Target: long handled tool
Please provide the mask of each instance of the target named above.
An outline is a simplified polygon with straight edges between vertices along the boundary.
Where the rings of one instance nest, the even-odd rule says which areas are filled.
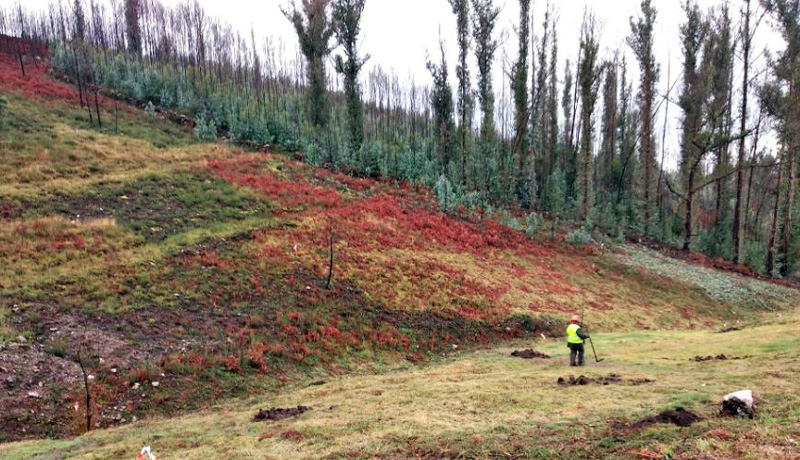
[[[598,363],[604,360],[599,358],[598,357],[594,346],[591,337],[588,339],[592,349],[596,362]]]
[[[598,357],[594,346],[591,337],[588,338],[589,342],[591,346],[596,362],[598,363],[604,360],[599,358]],[[582,310],[581,315],[581,319],[583,319],[585,325],[585,315],[584,317],[585,310]],[[584,326],[587,330],[588,330],[588,327]]]

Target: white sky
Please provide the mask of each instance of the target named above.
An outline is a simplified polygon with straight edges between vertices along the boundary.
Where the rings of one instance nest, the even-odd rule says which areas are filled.
[[[454,69],[456,58],[455,19],[447,0],[367,0],[363,21],[362,53],[371,55],[366,71],[377,65],[394,72],[403,80],[415,79],[418,83],[427,84],[431,81],[425,65],[426,55],[437,56],[440,30],[445,40],[451,67],[451,84],[455,84]],[[628,55],[630,81],[636,82],[638,69],[625,40],[630,33],[629,18],[639,13],[640,0],[551,0],[558,21],[559,59],[559,74],[563,78],[564,61],[569,58],[574,64],[578,51],[580,29],[584,11],[587,6],[596,14],[601,26],[602,57],[609,57],[618,49]],[[258,38],[273,37],[281,39],[293,49],[298,41],[292,28],[279,9],[291,0],[199,0],[209,14],[231,24],[246,36],[254,29]],[[662,68],[661,88],[664,93],[667,87],[667,67],[671,64],[672,82],[680,76],[681,54],[679,28],[684,19],[681,0],[652,0],[658,12],[655,37],[656,53]],[[502,9],[496,33],[506,37],[495,64],[495,89],[499,91],[503,58],[513,60],[516,55],[515,25],[519,14],[518,0],[495,0]],[[781,37],[770,31],[766,21],[761,26],[754,48],[757,58],[765,47],[779,49],[782,45]],[[669,156],[674,157],[678,144],[677,129],[680,111],[673,105],[670,109],[667,147]],[[533,34],[540,34],[547,0],[533,0]],[[738,27],[743,0],[729,0],[734,27]],[[723,5],[726,0],[697,0],[702,10]],[[27,8],[40,8],[48,4],[50,0],[23,0]],[[0,5],[9,6],[16,4],[18,0],[0,0]],[[167,5],[176,4],[181,0],[161,0]],[[474,81],[476,70],[473,60],[471,72]],[[763,57],[754,67],[763,67]],[[656,123],[660,130],[663,123],[662,119]],[[755,9],[759,1],[752,0]],[[742,67],[737,58],[736,67]],[[668,164],[674,164],[674,158]]]

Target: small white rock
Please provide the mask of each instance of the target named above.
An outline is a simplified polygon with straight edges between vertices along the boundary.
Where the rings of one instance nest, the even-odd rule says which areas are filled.
[[[150,384],[154,387],[157,387],[161,384],[157,381],[154,381]]]
[[[35,399],[41,398],[41,394],[35,391],[30,391],[26,393],[29,398],[37,398]]]

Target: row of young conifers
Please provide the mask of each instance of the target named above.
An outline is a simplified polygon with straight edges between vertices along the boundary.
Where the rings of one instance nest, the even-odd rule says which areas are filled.
[[[365,0],[307,0],[282,11],[297,33],[300,53],[292,54],[272,38],[263,43],[208,15],[197,0],[168,7],[155,0],[78,0],[54,4],[44,11],[26,11],[21,5],[0,11],[0,32],[50,45],[53,67],[78,85],[90,116],[102,123],[101,108],[109,96],[134,100],[153,114],[167,111],[192,116],[197,138],[210,141],[221,137],[239,143],[301,151],[309,162],[357,174],[420,181],[434,187],[446,211],[521,208],[563,223],[581,223],[585,233],[597,230],[610,236],[644,236],[739,263],[759,272],[785,277],[798,269],[800,237],[792,221],[796,202],[798,122],[800,118],[797,81],[800,77],[800,15],[796,3],[788,0],[743,0],[704,11],[692,0],[684,2],[685,17],[680,28],[683,67],[677,80],[666,78],[653,46],[660,15],[651,0],[642,0],[640,11],[631,20],[626,46],[603,58],[596,16],[588,10],[581,31],[580,48],[560,72],[557,22],[549,6],[543,18],[533,18],[530,0],[519,0],[518,51],[499,82],[491,77],[500,55],[498,21],[501,5],[493,0],[449,0],[457,27],[458,60],[453,82],[443,43],[440,58],[429,60],[430,82],[406,84],[378,67],[365,71],[366,57],[358,52]],[[681,111],[679,167],[671,171],[665,164],[665,128],[656,125],[658,115],[665,119],[671,104]],[[754,36],[774,32],[781,33],[788,45],[761,69],[751,69]],[[22,67],[33,58],[29,48],[8,40]],[[778,141],[776,152],[762,140],[774,130]],[[631,81],[631,67],[638,65],[638,82]]]

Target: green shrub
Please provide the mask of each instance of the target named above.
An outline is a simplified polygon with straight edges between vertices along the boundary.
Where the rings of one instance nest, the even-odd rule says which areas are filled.
[[[62,359],[67,357],[68,351],[68,343],[63,337],[59,337],[51,343],[47,349],[49,353]]]
[[[216,125],[213,120],[201,116],[196,120],[196,124],[194,129],[194,133],[197,139],[203,142],[212,142],[216,141],[217,137],[217,129]]]
[[[453,188],[449,180],[442,174],[435,185],[434,190],[441,210],[447,212],[452,212],[458,207],[458,197]]]
[[[543,221],[542,217],[537,213],[531,213],[527,216],[526,223],[526,235],[530,238],[534,237],[538,229],[541,225]]]
[[[556,167],[552,174],[547,179],[545,190],[545,209],[550,212],[556,214],[560,214],[565,211],[566,203],[566,192],[567,186],[566,181],[566,177],[560,167]]]
[[[746,267],[757,273],[764,274],[766,271],[766,263],[768,251],[766,245],[760,242],[752,240],[749,240],[744,243],[742,250],[742,258]]]
[[[495,220],[501,224],[518,231],[523,230],[520,223],[518,219],[514,216],[507,210],[501,209],[495,213]]]
[[[150,101],[149,103],[148,101],[146,108],[145,107],[145,112],[148,116],[155,117],[157,116],[155,105]]]
[[[588,244],[592,242],[592,238],[591,233],[584,228],[580,228],[571,232],[566,236],[565,240],[568,244],[575,245],[583,245]]]

